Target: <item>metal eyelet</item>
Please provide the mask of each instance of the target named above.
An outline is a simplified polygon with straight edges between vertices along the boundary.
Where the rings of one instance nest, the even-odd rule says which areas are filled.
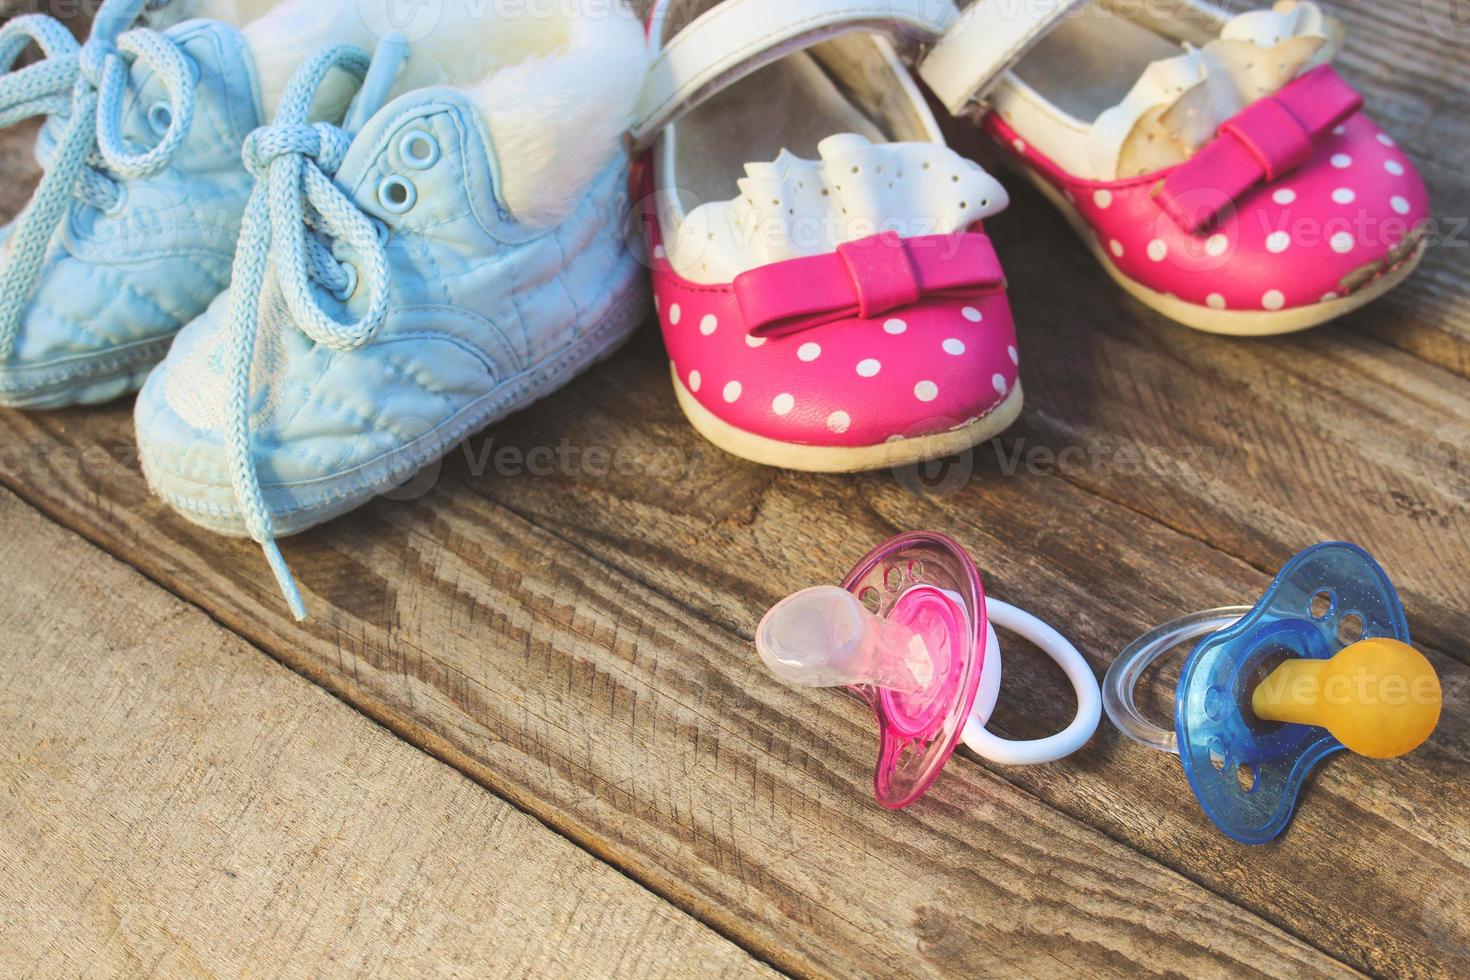
[[[405,213],[413,207],[417,199],[417,190],[413,183],[400,175],[390,174],[383,179],[378,188],[378,198],[381,205],[386,211],[395,214]]]
[[[418,130],[407,132],[400,140],[398,149],[400,156],[406,165],[415,170],[427,170],[440,160],[441,153],[439,144],[430,133]]]
[[[347,276],[347,283],[340,289],[332,291],[332,295],[341,302],[347,302],[356,291],[359,283],[359,274],[355,266],[347,263],[342,263],[341,267]]]
[[[160,100],[152,104],[148,109],[147,116],[148,123],[155,136],[161,138],[166,135],[173,121],[172,107],[168,101]]]

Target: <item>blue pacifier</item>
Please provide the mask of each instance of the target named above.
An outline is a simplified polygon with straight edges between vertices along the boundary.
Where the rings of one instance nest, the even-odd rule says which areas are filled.
[[[1291,820],[1305,776],[1325,757],[1345,747],[1368,757],[1391,758],[1416,748],[1433,732],[1441,711],[1441,688],[1432,664],[1411,646],[1404,609],[1387,575],[1368,553],[1353,544],[1330,542],[1310,547],[1287,562],[1255,607],[1230,607],[1200,612],[1166,624],[1135,640],[1113,663],[1103,683],[1103,702],[1110,719],[1126,735],[1152,748],[1178,754],[1192,789],[1206,814],[1227,836],[1247,845],[1277,838]],[[1143,718],[1134,701],[1134,690],[1143,671],[1182,642],[1203,636],[1183,666],[1177,687],[1172,733]]]

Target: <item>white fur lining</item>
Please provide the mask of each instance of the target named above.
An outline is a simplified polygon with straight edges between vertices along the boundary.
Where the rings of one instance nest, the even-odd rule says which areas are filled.
[[[552,51],[503,63],[465,91],[487,123],[500,165],[506,207],[523,223],[542,227],[558,224],[578,206],[587,188],[618,153],[624,153],[623,134],[628,130],[647,69],[647,53],[642,28],[636,19],[619,6],[619,12],[567,20],[565,44]]]
[[[352,43],[371,51],[381,37],[396,29],[409,39],[409,57],[394,86],[392,96],[435,85],[455,88],[477,107],[491,135],[503,184],[501,191],[506,206],[519,221],[534,226],[556,225],[575,209],[589,185],[619,151],[646,73],[648,55],[641,25],[622,0],[449,0],[413,5],[397,0],[175,0],[186,16],[218,17],[240,26],[256,65],[266,117],[273,115],[293,70],[314,51],[327,43]],[[350,94],[342,78],[325,85],[316,110],[330,116],[344,110]]]

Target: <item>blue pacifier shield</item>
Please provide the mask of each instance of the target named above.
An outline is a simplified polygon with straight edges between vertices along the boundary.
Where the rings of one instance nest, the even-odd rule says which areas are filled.
[[[1252,610],[1235,624],[1201,640],[1184,664],[1176,692],[1175,723],[1180,757],[1188,780],[1204,811],[1225,834],[1244,844],[1262,843],[1277,837],[1290,821],[1304,778],[1321,759],[1344,746],[1322,727],[1259,721],[1250,708],[1253,688],[1284,660],[1294,658],[1330,659],[1356,639],[1386,637],[1409,643],[1409,632],[1403,607],[1388,577],[1367,552],[1349,543],[1329,542],[1310,547],[1287,563]],[[1362,624],[1361,635],[1338,637],[1343,621],[1355,615]]]

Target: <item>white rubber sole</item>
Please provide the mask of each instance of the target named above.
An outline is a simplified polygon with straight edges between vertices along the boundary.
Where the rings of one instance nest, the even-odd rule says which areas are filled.
[[[955,428],[934,434],[859,447],[816,446],[779,441],[740,429],[720,419],[703,407],[685,387],[671,365],[671,375],[678,403],[693,427],[706,439],[724,451],[759,464],[800,471],[838,473],[866,471],[907,465],[959,453],[1004,431],[1020,416],[1023,402],[1022,386],[1019,381],[1002,402],[988,413]]]
[[[103,354],[96,354],[41,368],[0,369],[0,407],[35,410],[104,403],[138,391],[154,366],[163,359],[173,341],[175,334],[134,343]]]
[[[1184,301],[1175,296],[1153,290],[1123,273],[1100,244],[1090,227],[1069,200],[1052,185],[1023,166],[1008,162],[1009,168],[1023,176],[1060,210],[1112,279],[1137,300],[1176,322],[1204,332],[1237,336],[1265,336],[1291,333],[1311,328],[1361,308],[1399,285],[1413,272],[1427,249],[1427,240],[1420,237],[1410,253],[1366,285],[1346,295],[1310,305],[1279,310],[1220,310]]]

